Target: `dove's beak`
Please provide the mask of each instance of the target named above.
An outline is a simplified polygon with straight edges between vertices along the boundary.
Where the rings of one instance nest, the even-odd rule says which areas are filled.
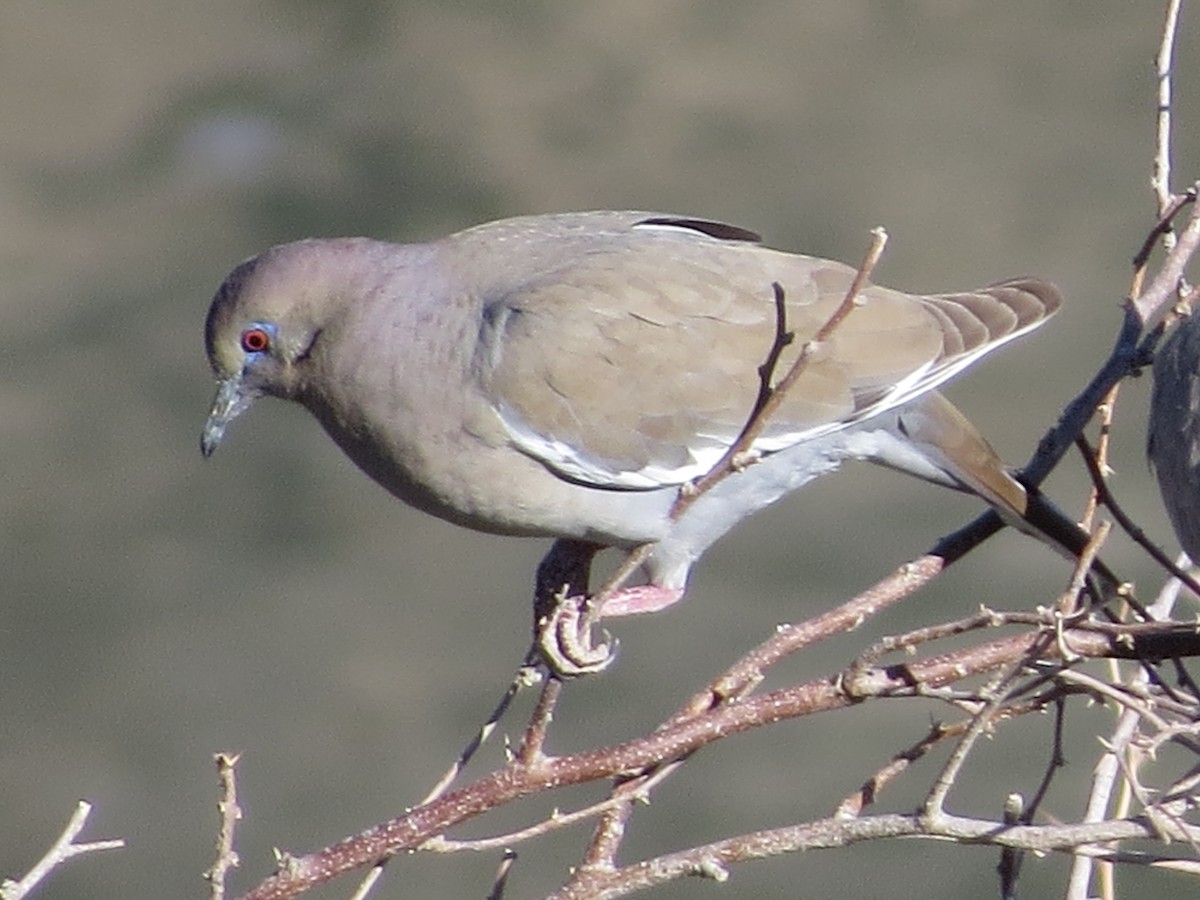
[[[218,389],[209,415],[202,432],[200,443],[201,454],[206,458],[210,457],[222,441],[228,425],[257,399],[259,392],[248,387],[245,383],[241,372],[219,381]]]

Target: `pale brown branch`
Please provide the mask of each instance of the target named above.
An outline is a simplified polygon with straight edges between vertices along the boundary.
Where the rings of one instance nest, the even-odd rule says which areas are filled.
[[[606,799],[569,813],[553,812],[544,820],[528,827],[491,837],[468,840],[453,840],[438,835],[421,845],[420,850],[447,854],[467,851],[476,852],[508,847],[587,820],[599,817],[622,804],[648,801],[651,790],[667,778],[678,766],[664,766],[651,774],[639,778],[635,787],[626,793],[615,793]]]
[[[519,693],[546,677],[530,662],[533,656],[532,650],[514,675],[504,694],[490,715],[447,770],[439,779],[424,798],[420,802],[419,806],[428,803],[445,793],[478,751],[489,739]],[[528,735],[524,745],[529,746],[531,742]]]
[[[1009,825],[1002,821],[943,815],[933,822],[919,814],[892,814],[853,818],[830,818],[799,825],[746,834],[652,859],[609,872],[598,872],[552,895],[551,900],[609,900],[687,877],[715,878],[722,880],[731,864],[796,852],[846,847],[863,841],[893,838],[923,838],[1040,852],[1086,853],[1102,858],[1200,873],[1200,863],[1152,854],[1114,853],[1093,845],[1115,840],[1158,837],[1155,826],[1142,816],[1090,824],[1042,825]],[[1180,824],[1180,835],[1198,836],[1200,828]]]
[[[1009,691],[1019,671],[1030,659],[1039,655],[1039,651],[1047,646],[1043,643],[1030,646],[1027,656],[1010,662],[999,669],[983,694],[988,700],[972,719],[969,726],[954,748],[932,784],[923,804],[922,815],[928,819],[935,820],[945,815],[945,802],[977,739],[990,729],[998,711],[1009,695]]]
[[[1186,267],[1200,246],[1200,208],[1193,201],[1191,214],[1185,227],[1179,234],[1176,244],[1167,255],[1160,269],[1147,288],[1140,296],[1130,300],[1129,304],[1144,325],[1163,313],[1173,305],[1178,295],[1179,286],[1183,283]],[[1195,198],[1197,186],[1193,185],[1188,196]]]
[[[527,765],[534,764],[542,758],[545,739],[554,711],[561,696],[563,685],[561,679],[549,675],[545,680],[524,735],[519,753],[521,761]]]
[[[752,650],[711,683],[707,689],[692,697],[683,708],[672,717],[671,723],[682,721],[717,705],[742,698],[761,682],[767,669],[782,659],[806,647],[835,635],[848,632],[909,595],[938,575],[947,565],[945,558],[929,554],[902,566],[887,577],[842,605],[800,623],[779,626],[773,636]]]
[[[1159,46],[1155,61],[1155,71],[1158,87],[1155,151],[1151,183],[1160,216],[1168,209],[1173,199],[1170,188],[1172,141],[1171,137],[1172,117],[1172,75],[1175,40],[1177,35],[1181,0],[1168,0],[1166,14]],[[1163,237],[1165,250],[1170,251],[1174,244],[1173,236],[1167,232]]]
[[[22,900],[56,868],[72,858],[95,852],[123,848],[126,844],[121,838],[84,843],[74,843],[85,826],[93,806],[86,801],[80,800],[66,827],[47,852],[23,877],[16,881],[6,879],[0,885],[0,900]]]
[[[239,758],[237,754],[218,753],[215,757],[220,786],[220,798],[217,805],[220,819],[215,861],[205,875],[210,885],[210,897],[214,900],[221,900],[225,897],[227,873],[241,863],[235,849],[236,827],[242,816],[242,811],[238,802],[235,768]]]

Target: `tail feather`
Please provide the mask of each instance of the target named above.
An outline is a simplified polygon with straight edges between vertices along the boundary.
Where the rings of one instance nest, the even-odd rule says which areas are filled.
[[[933,475],[908,468],[909,472],[944,485],[975,494],[988,502],[1008,525],[1045,543],[1061,555],[1076,561],[1085,551],[1092,537],[1077,522],[1037,490],[1029,489],[1016,478],[987,441],[960,411],[937,392],[930,392],[902,409],[897,417],[897,426],[906,439],[918,446],[922,456],[932,464]],[[1120,580],[1099,560],[1094,560],[1091,570],[1102,580],[1105,596],[1110,595],[1120,586]],[[879,460],[890,465],[890,460]]]

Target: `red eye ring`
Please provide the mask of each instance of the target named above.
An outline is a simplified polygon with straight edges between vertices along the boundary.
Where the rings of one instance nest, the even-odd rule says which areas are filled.
[[[248,353],[260,353],[269,350],[271,343],[271,336],[265,328],[255,326],[246,329],[241,335],[241,348]]]

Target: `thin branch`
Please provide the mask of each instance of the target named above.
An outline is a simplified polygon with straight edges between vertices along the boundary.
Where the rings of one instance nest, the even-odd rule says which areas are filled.
[[[1184,207],[1196,202],[1195,188],[1191,188],[1183,194],[1175,195],[1168,205],[1160,211],[1156,223],[1147,234],[1133,258],[1133,266],[1135,274],[1131,297],[1140,294],[1146,267],[1160,238],[1166,242],[1166,236],[1171,235],[1172,249],[1175,244],[1174,221]]]
[[[878,770],[860,786],[858,790],[842,799],[835,808],[834,818],[851,818],[859,816],[864,809],[875,802],[883,788],[944,740],[961,735],[969,725],[969,720],[948,726],[942,723],[934,723],[927,734],[917,743],[894,755],[885,766]]]
[[[1096,767],[1093,782],[1082,821],[1091,823],[1103,821],[1107,813],[1120,770],[1119,759],[1137,733],[1141,720],[1140,710],[1132,706],[1124,706],[1111,736],[1106,743],[1107,749]],[[1091,873],[1096,861],[1089,855],[1080,855],[1073,861],[1065,895],[1068,900],[1087,900],[1090,894]],[[1165,584],[1148,610],[1155,619],[1164,620],[1170,617],[1182,583],[1173,577]],[[1148,676],[1144,669],[1139,669],[1134,677],[1134,688],[1143,687],[1148,681]],[[1111,864],[1101,862],[1101,877],[1106,881],[1112,881]],[[1187,557],[1182,554],[1176,564],[1182,569]]]
[[[1069,585],[1060,597],[1057,610],[1061,616],[1073,616],[1086,608],[1083,594],[1100,549],[1106,541],[1111,531],[1112,522],[1103,521],[1095,528],[1076,561]],[[1120,586],[1116,592],[1126,603],[1131,602],[1129,591]]]
[[[501,699],[476,734],[460,753],[456,760],[435,784],[428,794],[420,802],[421,806],[442,795],[457,778],[478,750],[488,741],[515,698],[523,690],[533,685],[543,675],[530,663],[531,651],[523,665],[519,667]]]
[[[945,814],[945,801],[975,743],[981,735],[990,730],[997,712],[1009,695],[1010,689],[1021,668],[1026,664],[1027,659],[1020,659],[1012,662],[1000,669],[984,693],[988,696],[988,701],[973,718],[968,728],[951,753],[932,785],[923,804],[922,814],[927,818],[935,820]],[[1030,646],[1027,658],[1037,657],[1046,645],[1044,637],[1043,643]]]
[[[1063,748],[1063,737],[1065,722],[1065,695],[1059,694],[1054,701],[1054,726],[1052,748],[1042,779],[1031,801],[1023,802],[1023,808],[1016,823],[1023,824],[1031,824],[1047,795],[1055,774],[1065,766],[1067,762]],[[1019,870],[1020,865],[1019,861],[1015,867]]]
[[[1105,818],[1120,768],[1118,758],[1134,734],[1140,719],[1140,711],[1126,706],[1118,720],[1118,724],[1108,744],[1108,748],[1096,769],[1087,807],[1082,820],[1086,823],[1102,822]],[[1091,872],[1095,863],[1093,856],[1078,857],[1073,862],[1066,892],[1067,900],[1086,900],[1090,893],[1089,888]]]
[[[836,634],[841,634],[858,627],[869,619],[908,596],[943,570],[946,564],[942,558],[929,555],[904,565],[875,585],[840,606],[797,624],[779,625],[771,638],[757,646],[685,703],[668,721],[667,725],[674,725],[729,702],[740,700],[751,692],[764,679],[766,670],[787,656]]]
[[[235,849],[236,826],[243,814],[238,802],[235,768],[239,758],[237,754],[218,753],[215,758],[220,784],[220,798],[217,805],[220,816],[220,824],[217,841],[215,862],[205,875],[210,884],[210,900],[223,900],[226,894],[226,881],[229,871],[241,863]]]
[[[772,345],[763,364],[759,366],[759,390],[748,419],[748,425],[760,416],[764,407],[774,392],[773,380],[783,353],[795,340],[795,333],[788,329],[786,294],[780,282],[773,282],[772,287],[776,319]]]
[[[85,826],[93,806],[86,801],[80,800],[66,827],[48,851],[19,881],[5,880],[0,884],[0,900],[22,900],[58,866],[72,858],[94,852],[124,848],[125,842],[121,838],[84,843],[74,843]]]
[[[997,866],[997,871],[1000,877],[1002,900],[1015,900],[1017,883],[1022,862],[1024,858],[1024,851],[1005,846],[1001,851],[1000,861]],[[1012,792],[1006,797],[1003,810],[1003,822],[1007,828],[1021,823],[1025,816],[1026,810],[1023,796],[1017,792]]]
[[[1127,535],[1146,551],[1149,556],[1174,578],[1184,583],[1200,597],[1200,583],[1187,571],[1178,565],[1146,535],[1143,529],[1126,513],[1113,494],[1099,466],[1094,452],[1085,437],[1081,435],[1076,440],[1080,452],[1098,497]]]
[[[1172,305],[1177,297],[1179,286],[1183,282],[1186,266],[1200,246],[1200,209],[1193,201],[1191,214],[1185,227],[1180,233],[1176,244],[1168,254],[1161,268],[1144,293],[1139,297],[1131,299],[1130,305],[1144,325],[1149,322]],[[1193,185],[1188,194],[1192,197],[1196,197],[1197,185]]]
[[[1158,84],[1157,122],[1154,160],[1151,183],[1160,215],[1169,208],[1173,200],[1170,188],[1172,142],[1171,138],[1172,112],[1172,73],[1175,41],[1177,33],[1181,0],[1168,0],[1167,10],[1158,51],[1155,62],[1155,73]],[[1173,235],[1165,232],[1163,239],[1165,250],[1170,251],[1174,245]]]
[[[730,864],[806,850],[838,848],[869,840],[916,837],[985,846],[1017,848],[1037,852],[1089,853],[1101,858],[1200,873],[1200,862],[1149,854],[1117,854],[1092,846],[1106,841],[1157,837],[1156,826],[1143,816],[1091,824],[1043,825],[1009,825],[1002,821],[943,815],[933,822],[918,814],[892,814],[844,819],[830,818],[795,826],[756,832],[644,861],[610,872],[594,872],[591,877],[553,894],[550,900],[609,900],[685,877],[722,878]],[[1200,833],[1197,826],[1180,826],[1182,834],[1193,836]]]
[[[647,783],[649,776],[641,775],[625,780],[617,780],[609,799],[615,801],[602,814],[585,849],[582,861],[572,878],[576,877],[579,870],[615,867],[617,855],[637,798],[648,800]],[[681,760],[667,765],[664,769],[668,774],[675,773],[681,764]]]
[[[563,683],[557,676],[547,676],[545,680],[529,722],[526,728],[519,753],[521,761],[527,765],[534,764],[542,758],[545,739],[554,711],[561,696]]]
[[[1099,434],[1092,460],[1095,464],[1095,469],[1101,480],[1107,484],[1107,478],[1111,471],[1108,461],[1115,412],[1121,384],[1120,381],[1111,387],[1095,412],[1099,421]],[[1090,530],[1097,509],[1100,504],[1100,496],[1101,488],[1094,483],[1092,490],[1089,494],[1081,524],[1084,529]],[[1082,434],[1076,441],[1084,440]]]
[[[648,802],[651,790],[666,779],[678,767],[667,766],[639,779],[635,792],[620,794],[616,793],[603,800],[569,813],[563,813],[556,810],[545,819],[528,827],[494,836],[467,840],[455,840],[437,836],[421,845],[420,850],[437,853],[477,852],[509,847],[608,813],[615,807],[625,803]]]

